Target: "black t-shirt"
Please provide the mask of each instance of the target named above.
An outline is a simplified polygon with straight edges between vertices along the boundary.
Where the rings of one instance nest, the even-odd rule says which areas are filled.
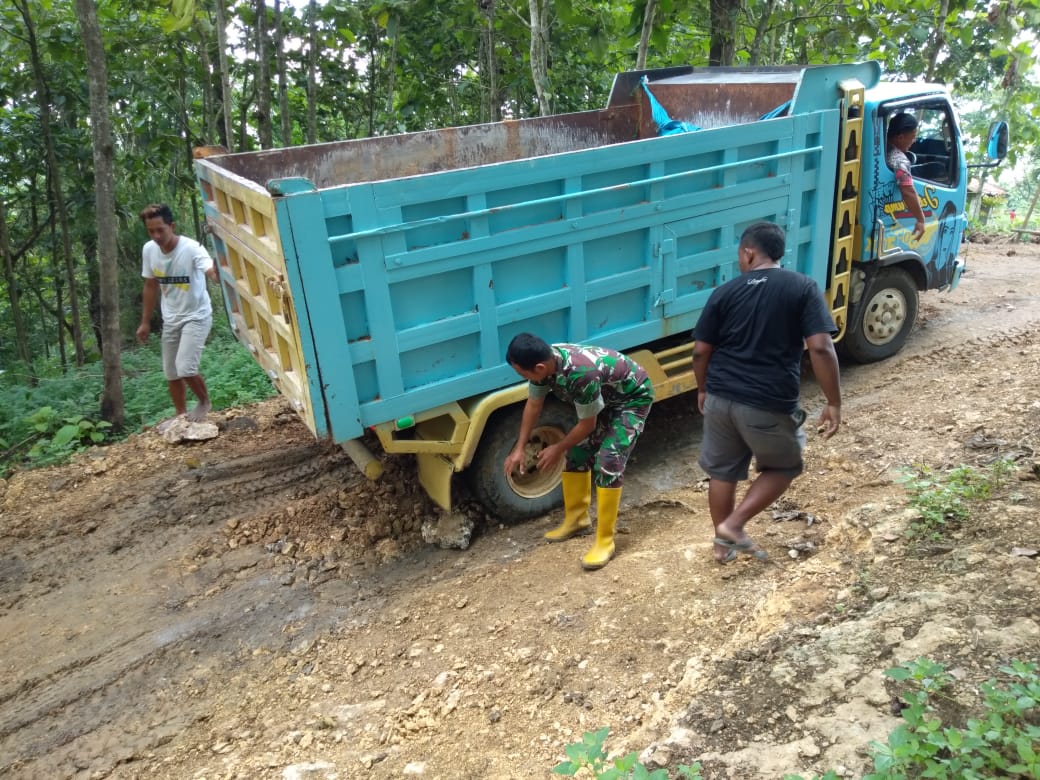
[[[800,365],[805,338],[822,333],[835,334],[837,330],[816,282],[803,274],[781,268],[768,268],[748,272],[724,284],[713,292],[693,332],[694,338],[714,347],[707,371],[706,389],[708,393],[747,405],[779,412],[793,412],[799,407]]]

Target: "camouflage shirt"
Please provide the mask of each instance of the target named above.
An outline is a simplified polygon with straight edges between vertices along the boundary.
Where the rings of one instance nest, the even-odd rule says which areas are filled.
[[[557,371],[543,381],[529,383],[529,397],[544,398],[552,391],[562,401],[574,403],[579,419],[594,417],[605,408],[616,409],[649,406],[654,399],[653,387],[645,370],[627,356],[607,348],[569,344],[553,344],[551,348],[555,356]]]

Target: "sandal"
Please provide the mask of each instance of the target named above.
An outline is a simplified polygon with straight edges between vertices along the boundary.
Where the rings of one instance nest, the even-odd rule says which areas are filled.
[[[715,558],[716,563],[720,565],[725,565],[735,560],[738,556],[738,552],[733,548],[727,550],[726,554],[721,558]]]
[[[756,547],[755,543],[749,538],[742,541],[734,541],[716,536],[713,540],[714,544],[727,548],[728,552],[726,558],[721,562],[728,562],[733,559],[729,557],[731,553],[735,558],[737,554],[744,554],[751,555],[760,561],[764,561],[768,559],[768,553]]]

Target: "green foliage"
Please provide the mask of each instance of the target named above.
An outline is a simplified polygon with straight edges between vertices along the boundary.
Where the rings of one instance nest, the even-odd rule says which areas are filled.
[[[971,502],[990,498],[994,490],[1004,484],[1013,467],[1012,461],[998,460],[983,471],[964,464],[944,473],[937,473],[927,466],[920,464],[904,470],[899,480],[910,496],[910,504],[917,512],[918,518],[910,527],[909,535],[914,538],[926,537],[939,540],[947,530],[958,527],[970,517]]]
[[[998,776],[1040,779],[1040,759],[1035,746],[1040,743],[1040,680],[1036,665],[1017,661],[999,670],[1011,679],[1004,686],[993,680],[982,684],[984,711],[980,717],[968,718],[962,726],[944,724],[933,702],[950,680],[941,665],[920,659],[887,672],[894,679],[914,682],[916,686],[903,697],[907,705],[902,712],[904,722],[890,735],[886,744],[873,743],[875,772],[865,776],[863,780],[886,780],[913,776],[949,780],[971,780]]]
[[[990,679],[979,687],[982,699],[975,713],[959,722],[945,722],[940,714],[949,700],[944,693],[953,680],[941,664],[922,658],[885,671],[886,677],[912,685],[903,695],[902,723],[890,734],[886,743],[872,742],[873,772],[864,775],[862,780],[905,780],[909,778],[932,778],[936,780],[976,780],[998,777],[1040,780],[1040,679],[1036,664],[1015,660],[999,669],[1005,679],[1001,681]],[[829,772],[818,780],[837,780],[834,772]],[[788,776],[787,780],[803,780],[797,776]]]
[[[47,465],[64,460],[73,453],[91,446],[104,442],[111,425],[106,421],[94,421],[79,415],[63,418],[49,405],[37,410],[25,420],[43,438],[38,438],[28,452],[27,459],[33,465]]]
[[[39,378],[36,385],[26,382],[24,375],[10,373],[0,376],[0,442],[5,450],[0,453],[0,474],[20,465],[37,466],[61,462],[74,452],[89,446],[114,441],[170,415],[171,404],[162,370],[159,340],[152,338],[148,345],[124,350],[122,363],[125,404],[125,431],[116,433],[107,422],[96,420],[103,380],[101,364],[89,364],[82,369],[63,373],[55,361],[42,361],[33,368]],[[213,408],[220,409],[252,403],[271,397],[274,389],[263,371],[231,335],[227,328],[219,326],[219,317],[203,355],[201,371],[206,380]]]
[[[596,780],[667,780],[669,776],[666,769],[648,770],[638,759],[638,752],[633,752],[613,760],[609,759],[604,744],[610,728],[605,727],[595,732],[586,732],[581,741],[567,745],[565,750],[568,760],[557,765],[552,770],[553,775],[574,776],[583,769],[588,769]],[[679,765],[677,769],[679,777],[689,780],[701,780],[700,764],[691,765]]]
[[[214,408],[220,409],[254,403],[276,394],[270,380],[248,351],[227,334],[223,338],[212,339],[204,352],[201,367]]]
[[[924,697],[938,695],[943,690],[953,683],[953,678],[947,673],[942,665],[922,657],[912,662],[907,662],[898,667],[887,669],[884,674],[891,679],[898,681],[912,681]]]
[[[248,351],[239,344],[215,316],[214,327],[201,359],[200,373],[204,376],[212,405],[215,410],[252,403],[271,397],[275,391],[265,373],[252,358]],[[128,428],[138,428],[153,424],[170,415],[171,409],[166,380],[162,372],[159,338],[152,338],[147,345],[123,352],[125,419]],[[188,397],[189,407],[194,401],[189,391]]]

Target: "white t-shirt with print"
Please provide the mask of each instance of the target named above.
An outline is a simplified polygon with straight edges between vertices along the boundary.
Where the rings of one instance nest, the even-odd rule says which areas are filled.
[[[144,245],[142,252],[142,275],[145,279],[154,278],[159,282],[162,317],[165,324],[174,325],[187,321],[203,319],[212,315],[212,306],[206,284],[205,272],[213,266],[213,261],[206,249],[198,242],[185,236],[180,236],[171,254],[164,254],[156,242],[151,240]]]

